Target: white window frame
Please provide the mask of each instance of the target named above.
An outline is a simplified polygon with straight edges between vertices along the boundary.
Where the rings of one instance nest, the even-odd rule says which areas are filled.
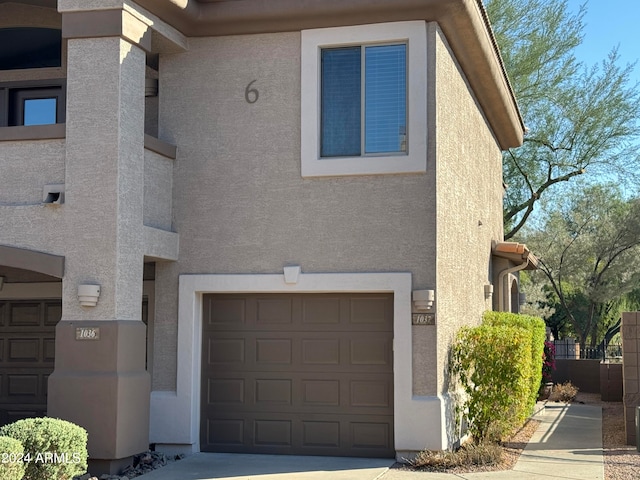
[[[301,32],[301,173],[303,177],[383,174],[414,173],[426,173],[427,157],[427,68],[426,21],[409,21],[367,25],[307,30]],[[320,56],[321,48],[333,48],[342,46],[391,43],[407,43],[407,130],[408,144],[407,153],[396,153],[387,155],[344,157],[320,157],[320,127],[321,99],[320,95],[321,79]]]

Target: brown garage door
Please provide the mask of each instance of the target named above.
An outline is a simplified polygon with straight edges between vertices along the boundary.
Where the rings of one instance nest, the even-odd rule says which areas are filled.
[[[27,301],[0,301],[0,426],[22,418],[45,415],[47,407],[47,380],[54,367],[55,327],[61,317],[61,302],[57,300],[31,300]]]
[[[204,296],[201,423],[201,451],[221,452],[393,457],[393,372],[392,368],[393,310],[393,295],[340,294],[252,295],[209,295]]]

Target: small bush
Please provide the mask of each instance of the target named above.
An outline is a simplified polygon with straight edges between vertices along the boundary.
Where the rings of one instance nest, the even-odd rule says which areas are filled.
[[[410,464],[415,468],[439,471],[445,471],[457,467],[486,466],[491,466],[499,464],[502,459],[502,450],[499,445],[491,443],[485,443],[475,444],[471,443],[463,446],[455,451],[422,451],[418,455]]]
[[[460,330],[451,351],[451,361],[452,383],[459,382],[467,396],[463,405],[457,409],[466,411],[469,422],[469,431],[478,442],[499,441],[506,434],[523,424],[534,408],[542,377],[543,354],[546,326],[540,318],[503,312],[484,312],[482,325],[473,328],[465,327]]]
[[[44,417],[46,418],[30,418],[18,421],[0,428],[0,435],[6,435],[21,442],[24,448],[24,456],[26,468],[24,480],[70,480],[76,475],[85,473],[87,468],[87,431],[72,423],[63,420]]]
[[[553,389],[553,390],[549,399],[552,401],[570,402],[574,400],[579,390],[575,385],[568,381],[563,384],[556,384]]]
[[[24,456],[24,449],[20,441],[6,436],[0,436],[0,455],[2,456],[0,464],[0,478],[4,480],[22,480],[25,474],[25,464],[23,460]]]
[[[486,441],[497,441],[517,427],[523,424],[529,414],[528,401],[530,394],[531,334],[523,328],[502,325],[492,326],[484,324],[474,328],[462,328],[452,348],[452,371],[458,378],[467,395],[465,406],[468,412],[469,424],[469,431],[479,443]]]

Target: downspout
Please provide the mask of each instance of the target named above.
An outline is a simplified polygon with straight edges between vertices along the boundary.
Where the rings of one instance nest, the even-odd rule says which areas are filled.
[[[505,293],[509,287],[505,280],[508,280],[508,275],[515,272],[525,269],[529,264],[529,259],[528,254],[523,263],[506,269],[499,273],[498,282],[498,307],[501,309],[498,311],[507,311],[505,297],[506,299]]]

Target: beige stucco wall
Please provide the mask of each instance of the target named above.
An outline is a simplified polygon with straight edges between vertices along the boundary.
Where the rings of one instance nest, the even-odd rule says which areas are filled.
[[[180,273],[279,273],[285,264],[299,264],[305,272],[411,271],[415,288],[436,288],[438,327],[413,326],[414,368],[414,394],[435,395],[442,391],[449,340],[461,324],[476,322],[491,303],[484,298],[483,285],[489,282],[491,240],[501,239],[501,153],[445,42],[432,24],[429,31],[432,72],[429,86],[429,131],[429,155],[426,174],[304,179],[300,177],[300,38],[299,33],[191,39],[189,52],[160,57],[160,138],[178,145],[174,184],[174,214],[176,231],[180,232],[180,259],[176,265],[161,268],[156,288],[168,294]],[[156,341],[163,345],[156,350],[154,389],[175,389],[175,360],[176,300],[162,294],[164,306],[156,311]],[[246,103],[243,91],[251,80],[261,96],[255,104]],[[476,286],[460,293],[461,282]],[[440,244],[436,257],[436,234]]]
[[[437,388],[439,392],[447,390],[446,364],[450,341],[462,325],[479,323],[483,311],[491,309],[491,298],[485,298],[484,285],[491,283],[491,254],[492,240],[502,240],[502,173],[501,152],[477,104],[442,35],[438,32],[435,44],[437,57],[436,80],[437,101],[436,106],[437,166],[437,277],[438,318],[437,339],[438,360],[437,371]]]
[[[143,221],[144,225],[171,231],[172,227],[172,204],[173,182],[173,166],[174,160],[165,157],[149,150],[145,150],[144,157],[144,202]]]
[[[417,284],[434,284],[434,179],[431,167],[426,175],[377,176],[301,179],[300,171],[300,33],[191,39],[189,52],[160,57],[160,137],[178,146],[174,183],[174,208],[175,228],[180,234],[180,258],[174,273],[278,273],[287,264],[299,264],[305,272],[411,271]],[[156,349],[154,389],[172,389],[175,381],[175,350]],[[156,310],[156,322],[162,325],[175,324],[175,305],[165,311]],[[245,102],[244,89],[252,80],[260,98],[254,105]]]
[[[64,183],[65,169],[64,163],[65,155],[65,142],[62,138],[35,142],[22,142],[18,141],[0,142],[0,201],[0,205],[26,205],[41,204],[44,184]]]

